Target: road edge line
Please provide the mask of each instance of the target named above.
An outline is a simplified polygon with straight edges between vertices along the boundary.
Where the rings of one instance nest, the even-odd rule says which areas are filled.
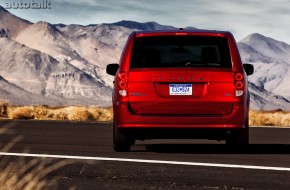
[[[177,165],[190,166],[211,167],[227,168],[244,169],[262,170],[275,171],[286,171],[290,172],[290,168],[284,167],[259,166],[249,165],[226,164],[211,163],[191,162],[174,161],[156,160],[137,159],[121,158],[97,157],[79,156],[59,155],[39,154],[17,153],[0,152],[0,156],[13,156],[24,157],[43,158],[64,159],[84,160],[103,161],[127,162],[140,163],[156,164]]]

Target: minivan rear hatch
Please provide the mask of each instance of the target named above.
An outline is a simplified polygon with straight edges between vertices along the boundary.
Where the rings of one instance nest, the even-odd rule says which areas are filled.
[[[148,37],[140,37],[136,38],[133,49],[128,82],[129,104],[130,109],[134,114],[147,115],[222,115],[229,114],[233,111],[234,83],[231,60],[227,41],[227,37],[213,36],[154,36]]]

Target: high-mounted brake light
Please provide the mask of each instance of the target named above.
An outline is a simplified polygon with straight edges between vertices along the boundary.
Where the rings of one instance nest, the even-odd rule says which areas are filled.
[[[235,95],[236,97],[240,97],[244,95],[244,75],[241,73],[235,73],[234,77]]]
[[[189,34],[182,32],[178,32],[176,33],[175,34],[175,35],[179,35],[184,36]]]

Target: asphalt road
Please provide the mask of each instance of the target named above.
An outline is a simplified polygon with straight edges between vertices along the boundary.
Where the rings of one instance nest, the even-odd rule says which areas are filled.
[[[250,146],[237,148],[225,146],[223,142],[200,140],[158,140],[138,141],[130,153],[117,153],[112,150],[112,132],[111,123],[36,121],[0,121],[0,151],[13,154],[0,157],[0,171],[6,171],[9,165],[12,169],[7,173],[20,175],[18,184],[24,178],[33,172],[30,166],[32,160],[45,163],[43,167],[36,168],[38,173],[46,171],[42,179],[52,186],[48,184],[41,189],[160,189],[283,189],[290,189],[290,128],[279,129],[266,127],[250,129]],[[28,153],[28,157],[22,157],[25,155],[16,153]],[[54,154],[55,158],[46,158]],[[73,157],[64,159],[64,155]],[[130,160],[119,160],[125,158]],[[45,171],[45,167],[50,169]],[[35,158],[39,156],[44,158]]]

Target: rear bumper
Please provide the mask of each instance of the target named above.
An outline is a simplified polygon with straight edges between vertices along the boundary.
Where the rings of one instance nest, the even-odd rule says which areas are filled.
[[[246,105],[235,103],[233,110],[230,114],[226,115],[135,115],[130,112],[129,108],[127,103],[121,103],[117,104],[114,104],[114,119],[116,126],[120,129],[136,129],[147,128],[151,129],[156,128],[163,129],[161,128],[194,129],[230,129],[240,129],[245,128],[244,123],[247,116],[247,110],[245,106]]]
[[[243,128],[122,128],[120,131],[125,134],[129,136],[134,138],[135,140],[156,139],[200,139],[221,140],[225,140],[229,137],[234,136],[232,135],[237,136],[242,132]]]

